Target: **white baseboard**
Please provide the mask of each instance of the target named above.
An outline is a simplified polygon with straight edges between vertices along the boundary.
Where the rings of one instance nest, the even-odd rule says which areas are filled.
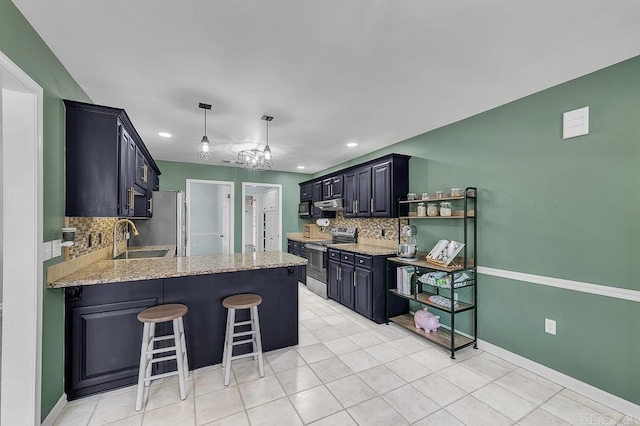
[[[484,351],[497,356],[518,366],[526,369],[545,378],[595,401],[608,406],[621,413],[631,416],[635,419],[640,411],[640,406],[617,396],[600,389],[557,371],[514,353],[485,341],[478,339],[478,347]]]
[[[58,401],[41,424],[41,426],[52,426],[66,405],[67,403],[67,398],[64,392]]]

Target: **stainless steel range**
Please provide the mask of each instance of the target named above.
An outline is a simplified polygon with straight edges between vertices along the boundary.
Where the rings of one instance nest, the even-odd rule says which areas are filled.
[[[353,227],[335,227],[331,229],[332,240],[330,241],[307,243],[306,248],[308,262],[306,270],[307,272],[307,288],[311,291],[326,299],[327,299],[328,264],[327,249],[327,244],[350,243],[356,243],[357,239],[357,228]]]

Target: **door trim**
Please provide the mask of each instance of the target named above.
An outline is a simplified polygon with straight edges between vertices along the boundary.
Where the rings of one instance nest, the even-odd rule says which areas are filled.
[[[254,182],[242,182],[242,202],[244,202],[246,195],[246,187],[251,186],[273,188],[277,188],[279,193],[278,199],[279,229],[279,245],[281,252],[283,248],[282,223],[282,200],[283,196],[281,184],[260,183]],[[245,251],[245,247],[244,243],[245,239],[245,216],[246,215],[242,214],[242,244],[241,244],[243,254]],[[242,210],[244,213],[244,208]]]
[[[43,211],[42,202],[43,168],[42,164],[43,136],[43,89],[4,54],[0,51],[0,83],[3,99],[12,97],[8,105],[3,103],[3,117],[17,112],[24,121],[16,133],[9,133],[4,122],[2,147],[3,153],[3,274],[3,317],[2,338],[5,343],[2,348],[2,392],[0,424],[40,424],[41,410],[43,259],[41,249],[43,238]]]
[[[230,254],[235,252],[234,239],[234,210],[235,190],[235,186],[234,182],[228,181],[221,181],[197,179],[186,179],[186,204],[187,208],[186,219],[187,224],[186,229],[187,236],[186,255],[190,255],[190,216],[191,212],[190,195],[190,187],[192,183],[219,185],[224,185],[229,187],[229,221],[227,233],[229,237],[228,244],[228,250]]]

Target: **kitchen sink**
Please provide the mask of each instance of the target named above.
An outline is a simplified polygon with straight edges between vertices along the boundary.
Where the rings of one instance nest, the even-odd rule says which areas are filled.
[[[122,253],[117,256],[112,258],[112,260],[131,259],[139,259],[150,258],[165,257],[170,249],[158,249],[156,250],[138,250],[126,251]]]

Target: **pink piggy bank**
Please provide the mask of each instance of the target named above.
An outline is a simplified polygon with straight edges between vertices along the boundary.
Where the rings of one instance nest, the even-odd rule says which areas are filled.
[[[414,318],[415,325],[417,329],[423,328],[426,333],[429,333],[435,330],[441,326],[438,320],[440,316],[435,316],[429,312],[428,313],[426,307],[422,310],[420,310],[415,313]]]

